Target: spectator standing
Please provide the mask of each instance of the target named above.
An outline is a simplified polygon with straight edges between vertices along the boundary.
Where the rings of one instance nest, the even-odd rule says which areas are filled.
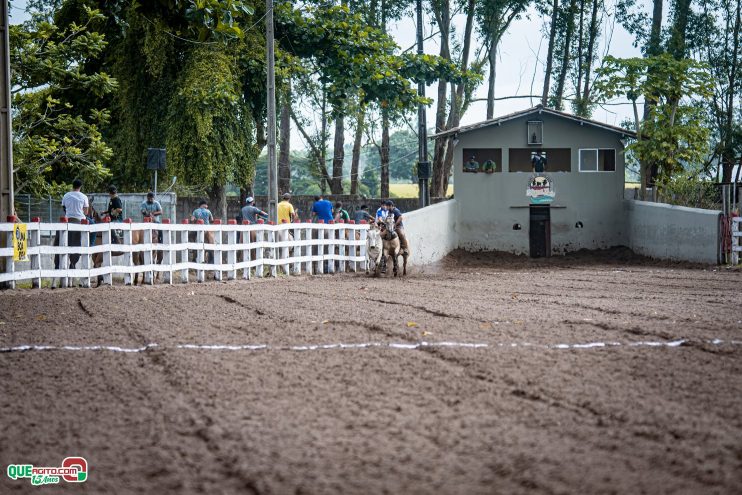
[[[335,207],[333,213],[333,217],[336,222],[342,220],[347,223],[350,219],[348,212],[343,208],[342,202],[335,202]]]
[[[148,192],[146,200],[140,204],[140,208],[143,218],[151,218],[153,223],[161,223],[161,217],[163,212],[161,204],[155,200],[155,196],[153,192]],[[155,231],[159,243],[162,243],[162,231]]]
[[[369,214],[367,205],[363,204],[360,209],[355,212],[354,217],[354,222],[359,223],[362,221],[373,222],[373,217]]]
[[[192,213],[190,221],[194,222],[198,220],[203,220],[204,224],[208,225],[212,223],[214,219],[212,214],[208,208],[208,202],[202,199],[199,203],[199,208],[195,209]]]
[[[245,206],[241,209],[243,220],[248,220],[252,224],[257,224],[258,220],[258,217],[262,217],[264,219],[268,219],[268,214],[264,211],[260,209],[255,206],[255,201],[253,197],[247,197]]]
[[[333,220],[333,206],[331,202],[325,199],[320,195],[314,197],[315,201],[312,208],[313,220],[322,220],[327,223]]]
[[[72,186],[73,190],[64,195],[62,201],[62,206],[69,223],[80,224],[89,212],[89,201],[87,196],[80,191],[83,184],[81,179],[74,179]],[[81,246],[81,231],[68,231],[68,246]],[[74,268],[80,257],[80,254],[69,254],[69,268]],[[59,246],[61,233],[57,232],[54,243],[55,246]],[[55,255],[55,269],[59,269],[60,258],[59,255]]]
[[[117,190],[116,186],[109,186],[109,200],[107,209],[104,213],[110,216],[112,222],[123,222],[123,204],[121,200],[118,196]]]
[[[278,203],[277,210],[277,218],[279,224],[284,222],[284,220],[289,223],[296,221],[298,221],[298,212],[294,208],[290,201],[292,196],[288,193],[284,193],[282,197],[282,201]]]

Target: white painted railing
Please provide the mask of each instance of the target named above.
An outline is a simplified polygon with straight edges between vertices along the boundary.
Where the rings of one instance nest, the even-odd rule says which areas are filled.
[[[367,225],[350,223],[298,223],[237,225],[234,221],[209,225],[198,224],[142,223],[101,223],[92,225],[61,222],[55,223],[32,222],[27,224],[28,252],[30,262],[13,262],[12,223],[0,223],[0,236],[6,236],[5,248],[0,248],[0,257],[6,258],[6,272],[0,274],[0,283],[6,282],[13,288],[16,281],[31,280],[33,287],[41,287],[43,279],[59,279],[61,287],[68,287],[78,278],[82,287],[89,287],[91,279],[101,276],[104,284],[113,284],[113,274],[123,274],[125,283],[131,283],[134,274],[143,274],[145,283],[153,283],[156,273],[163,273],[163,282],[172,284],[177,276],[181,282],[204,281],[207,273],[213,273],[215,280],[262,277],[268,272],[274,278],[279,270],[285,274],[317,274],[350,271],[366,271],[366,241]],[[59,246],[41,244],[41,234],[44,230],[59,234]],[[81,231],[81,246],[69,246],[69,232]],[[123,244],[112,243],[112,230],[123,230]],[[95,231],[102,240],[101,244],[90,246],[90,235]],[[68,268],[70,255],[79,255],[80,259],[74,268]],[[135,231],[142,231],[142,241],[136,245],[131,242]],[[59,255],[59,269],[43,268]],[[94,267],[93,254],[103,254],[100,266]],[[142,253],[142,264],[134,264],[134,253]],[[157,243],[156,231],[162,231],[162,243]],[[119,255],[124,263],[114,265],[114,258]],[[156,263],[158,252],[162,252],[161,264]]]
[[[732,217],[731,220],[732,223],[731,228],[731,243],[732,265],[736,265],[739,264],[740,252],[742,252],[742,217]]]

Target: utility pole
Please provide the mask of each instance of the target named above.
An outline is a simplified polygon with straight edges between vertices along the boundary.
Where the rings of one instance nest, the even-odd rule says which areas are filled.
[[[10,64],[9,35],[9,8],[7,0],[2,0],[0,8],[0,44],[2,58],[0,76],[1,89],[0,98],[0,222],[5,222],[7,217],[14,214],[13,160],[12,151],[12,133]]]
[[[9,26],[9,4],[7,0],[0,0],[0,48],[2,60],[0,70],[0,222],[5,222],[9,216],[14,215],[13,159],[12,152],[12,125],[10,88],[11,84],[10,73]],[[10,240],[10,236],[2,234],[0,238],[0,247],[11,247],[6,245]],[[0,273],[4,273],[6,269],[6,258],[2,257],[0,261]],[[10,288],[10,283],[2,283],[0,288]]]
[[[275,66],[274,41],[273,0],[266,0],[266,48],[267,70],[267,134],[268,176],[269,219],[273,222],[277,222],[277,207],[278,199],[277,176],[276,147],[276,109],[275,86]]]
[[[430,164],[427,158],[427,140],[426,117],[426,109],[424,104],[420,103],[418,110],[418,146],[419,150],[418,167],[419,193],[419,204],[420,208],[430,205],[429,179],[431,175]],[[423,46],[422,11],[422,0],[417,0],[417,52],[419,56],[424,54]],[[425,98],[425,82],[421,80],[418,84],[418,93],[421,98]]]

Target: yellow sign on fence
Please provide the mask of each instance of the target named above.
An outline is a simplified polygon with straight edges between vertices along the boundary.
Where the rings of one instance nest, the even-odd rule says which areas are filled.
[[[14,223],[13,237],[14,261],[28,261],[28,251],[27,224]]]

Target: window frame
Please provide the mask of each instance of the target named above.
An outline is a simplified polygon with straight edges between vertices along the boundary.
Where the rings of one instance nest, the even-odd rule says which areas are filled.
[[[615,148],[578,148],[578,173],[616,173],[616,156],[617,156]],[[599,155],[600,151],[612,151],[614,159],[613,161],[614,165],[614,170],[600,170]],[[594,151],[596,160],[596,170],[583,170],[582,165],[582,151]]]
[[[527,123],[527,137],[526,142],[528,146],[539,146],[543,147],[544,137],[544,129],[543,120],[528,120]],[[530,128],[531,124],[537,124],[540,128],[540,142],[531,142],[530,137]]]

